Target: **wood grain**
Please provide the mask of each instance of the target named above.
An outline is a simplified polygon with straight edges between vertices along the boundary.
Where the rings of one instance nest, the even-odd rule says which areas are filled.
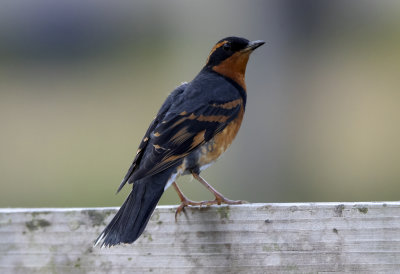
[[[0,273],[141,273],[145,272],[164,273],[273,273],[359,272],[361,273],[394,272],[400,271],[400,202],[368,202],[364,203],[313,203],[279,204],[250,204],[235,206],[215,206],[207,208],[187,208],[176,223],[174,217],[176,206],[159,206],[154,213],[143,235],[132,245],[101,249],[92,247],[93,241],[116,212],[116,208],[104,208],[82,209],[75,208],[57,209],[0,209]]]

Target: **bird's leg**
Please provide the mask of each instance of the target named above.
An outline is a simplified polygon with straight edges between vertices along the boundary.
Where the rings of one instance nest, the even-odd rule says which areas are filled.
[[[176,211],[175,216],[175,220],[177,220],[177,217],[183,209],[187,206],[201,206],[214,204],[214,201],[207,201],[197,202],[189,200],[182,192],[179,188],[175,181],[172,184],[179,197],[181,201],[181,204]]]
[[[205,186],[208,190],[214,194],[215,198],[215,200],[210,202],[207,202],[207,205],[216,204],[220,205],[221,203],[228,204],[239,204],[246,203],[245,201],[237,200],[231,200],[226,198],[214,188],[203,179],[200,175],[193,172],[192,173],[193,177]]]

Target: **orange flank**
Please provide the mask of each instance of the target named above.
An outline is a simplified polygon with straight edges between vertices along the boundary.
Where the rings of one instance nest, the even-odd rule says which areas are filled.
[[[217,160],[220,155],[230,146],[237,134],[240,128],[243,119],[244,113],[244,109],[241,105],[240,111],[236,119],[229,123],[221,132],[217,134],[208,142],[201,148],[201,156],[199,160],[199,165],[206,165],[213,162]]]

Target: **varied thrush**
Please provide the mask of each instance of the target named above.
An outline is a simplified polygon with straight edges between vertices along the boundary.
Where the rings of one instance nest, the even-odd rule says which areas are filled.
[[[219,41],[212,49],[208,57],[206,64],[197,76],[190,83],[184,83],[175,89],[167,98],[155,118],[151,123],[140,145],[132,164],[120,185],[117,192],[121,190],[126,183],[134,184],[132,190],[128,197],[110,223],[97,239],[95,245],[103,241],[102,246],[111,246],[123,243],[132,243],[140,236],[148,223],[149,219],[164,191],[172,184],[181,199],[181,204],[177,209],[175,217],[188,205],[239,204],[243,202],[229,200],[207,183],[199,174],[203,170],[212,164],[229,147],[236,135],[241,125],[245,109],[246,99],[245,71],[249,56],[254,50],[265,43],[261,41],[250,41],[244,38],[228,37]],[[194,202],[187,199],[180,190],[175,181],[178,175],[191,174],[210,191],[215,195],[215,200],[211,201]]]

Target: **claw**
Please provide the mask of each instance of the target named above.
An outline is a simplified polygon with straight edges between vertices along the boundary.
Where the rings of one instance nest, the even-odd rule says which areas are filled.
[[[175,222],[177,222],[178,215],[183,211],[184,207],[185,207],[187,206],[183,203],[181,203],[181,204],[177,209],[175,213]]]
[[[214,195],[215,196],[215,200],[209,201],[202,201],[198,202],[196,201],[192,201],[186,198],[186,196],[181,192],[175,181],[173,184],[172,184],[181,200],[181,204],[180,205],[177,209],[175,213],[175,220],[177,223],[177,219],[179,215],[184,209],[185,207],[190,206],[200,206],[200,207],[204,206],[219,205],[223,204],[234,205],[240,204],[247,203],[246,201],[236,200],[232,200],[225,198],[222,194],[218,192],[213,188],[199,176],[197,174],[193,174],[194,178],[195,178],[208,188]]]
[[[182,200],[181,198],[181,203],[179,207],[177,209],[175,213],[175,221],[177,221],[177,218],[179,214],[183,211],[185,207],[190,206],[200,206],[200,207],[204,206],[208,206],[216,203],[213,201],[202,201],[198,202],[196,201],[192,201],[183,196]]]
[[[175,213],[175,220],[176,222],[179,215],[182,211],[183,211],[185,207],[190,206],[199,206],[200,208],[204,206],[219,205],[223,204],[234,205],[240,204],[247,203],[246,201],[238,200],[229,200],[222,196],[223,197],[216,197],[216,199],[211,201],[203,201],[197,202],[186,199],[186,197],[182,200],[180,205],[177,209]]]

